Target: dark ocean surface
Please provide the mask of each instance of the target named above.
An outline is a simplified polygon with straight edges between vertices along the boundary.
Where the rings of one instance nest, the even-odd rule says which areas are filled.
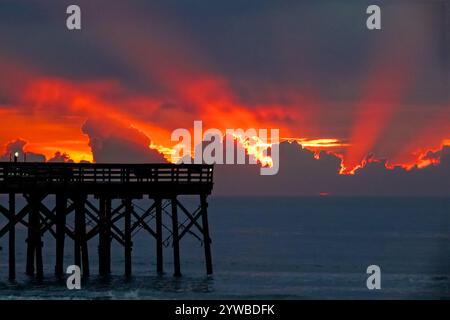
[[[17,281],[8,281],[7,257],[8,237],[0,239],[0,299],[238,299],[415,299],[450,299],[450,198],[362,198],[340,197],[282,198],[210,197],[209,212],[214,268],[214,276],[206,277],[203,248],[198,240],[188,234],[181,244],[182,278],[173,278],[171,245],[165,248],[165,275],[156,276],[155,240],[142,231],[133,238],[133,277],[127,280],[123,275],[124,268],[123,249],[114,242],[112,249],[112,276],[104,280],[97,275],[97,238],[90,242],[91,278],[83,283],[81,290],[68,290],[64,281],[54,278],[54,239],[45,237],[44,256],[45,278],[41,283],[25,276],[25,227],[17,227]],[[368,290],[366,286],[366,270],[369,265],[378,265],[381,269],[381,290]],[[72,241],[66,241],[65,268],[72,263]],[[145,207],[145,200],[137,205]],[[193,208],[192,198],[187,200]],[[6,222],[0,219],[0,227]]]

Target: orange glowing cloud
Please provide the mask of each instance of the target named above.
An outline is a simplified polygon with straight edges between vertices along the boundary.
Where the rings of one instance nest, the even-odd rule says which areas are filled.
[[[343,161],[341,173],[352,173],[366,163],[386,156],[390,165],[416,166],[422,167],[437,163],[428,151],[436,151],[450,134],[449,113],[440,114],[402,141],[393,143],[394,147],[385,154],[370,156],[378,145],[387,144],[384,133],[397,130],[396,118],[399,114],[399,107],[413,84],[422,58],[419,53],[411,52],[405,59],[403,47],[427,46],[426,30],[410,40],[396,33],[389,40],[389,49],[383,41],[374,45],[374,53],[369,62],[371,71],[363,75],[361,86],[354,89],[361,94],[350,112],[333,112],[339,117],[334,122],[345,123],[349,118],[352,125],[341,130],[342,134],[326,134],[335,131],[327,127],[324,120],[329,112],[325,101],[321,100],[320,90],[304,84],[299,89],[295,84],[277,85],[264,83],[251,90],[253,83],[244,83],[240,89],[251,91],[258,99],[244,99],[226,76],[216,71],[212,62],[181,32],[182,28],[159,12],[155,14],[130,11],[118,16],[107,16],[115,10],[107,10],[90,32],[96,36],[98,47],[112,55],[119,64],[143,84],[143,89],[138,90],[118,76],[93,80],[75,80],[52,75],[10,58],[0,57],[0,93],[8,94],[8,99],[0,100],[0,146],[21,137],[28,142],[26,148],[45,155],[48,160],[58,152],[67,154],[75,161],[94,161],[88,137],[81,129],[88,120],[99,119],[115,128],[134,129],[147,137],[148,148],[157,150],[169,158],[175,143],[170,140],[171,131],[178,128],[190,129],[194,120],[202,120],[205,128],[217,128],[223,132],[228,128],[254,128],[279,129],[281,136],[290,141],[297,141],[306,148],[316,151],[324,150],[335,153]],[[138,22],[134,24],[128,21],[144,21],[151,19],[153,28],[145,28]],[[261,163],[267,164],[271,161],[260,156]]]

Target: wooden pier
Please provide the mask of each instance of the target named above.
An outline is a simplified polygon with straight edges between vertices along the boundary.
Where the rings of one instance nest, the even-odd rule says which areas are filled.
[[[50,233],[56,241],[56,252],[55,275],[64,276],[64,251],[66,238],[72,239],[74,247],[74,261],[65,263],[79,265],[85,278],[90,275],[88,242],[97,237],[99,262],[98,271],[101,276],[111,273],[111,241],[117,241],[124,249],[124,273],[129,277],[132,273],[132,238],[140,229],[148,232],[156,241],[156,268],[158,273],[163,273],[163,245],[172,244],[173,252],[174,276],[181,276],[180,242],[187,233],[192,234],[203,243],[206,263],[206,271],[208,275],[213,273],[207,210],[207,198],[211,193],[213,185],[213,165],[135,164],[34,163],[0,162],[0,194],[8,195],[8,203],[4,205],[0,203],[0,214],[4,214],[6,225],[0,227],[0,239],[8,234],[9,278],[16,279],[16,227],[19,223],[27,228],[26,251],[26,273],[37,278],[44,277],[42,249],[44,234]],[[183,205],[179,197],[184,195],[198,196],[198,208],[191,212]],[[147,198],[151,199],[149,207],[136,210],[133,200]],[[21,195],[27,203],[20,210],[16,210],[16,199]],[[54,206],[50,208],[44,204],[44,200],[52,197]],[[168,215],[171,222],[168,226],[163,224],[163,215]],[[164,239],[163,230],[168,230],[169,235]],[[67,219],[69,215],[74,215],[73,219]],[[179,213],[185,216],[179,220]],[[113,207],[114,202],[119,204]]]

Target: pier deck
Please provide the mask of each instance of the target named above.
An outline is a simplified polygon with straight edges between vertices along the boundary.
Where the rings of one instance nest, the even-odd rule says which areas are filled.
[[[8,194],[8,203],[4,205],[0,203],[0,213],[5,216],[7,223],[0,230],[0,239],[8,234],[9,278],[14,279],[16,275],[16,250],[15,231],[17,223],[27,227],[28,235],[27,239],[26,272],[29,276],[43,277],[42,237],[46,232],[51,233],[56,242],[56,259],[55,274],[62,277],[64,270],[64,244],[67,237],[74,242],[74,261],[69,263],[80,267],[84,276],[89,276],[90,272],[88,247],[87,242],[98,238],[99,274],[105,275],[111,272],[111,241],[116,241],[124,247],[125,263],[124,270],[126,275],[132,275],[132,236],[139,230],[146,230],[156,241],[156,262],[158,274],[163,272],[163,243],[171,243],[173,248],[174,276],[181,275],[180,264],[179,243],[186,234],[191,234],[200,240],[204,246],[207,274],[212,274],[212,263],[207,212],[207,197],[211,194],[213,185],[213,165],[137,164],[41,163],[0,162],[0,194]],[[178,197],[187,195],[199,196],[199,207],[191,212],[183,205]],[[153,201],[142,213],[135,210],[132,200],[148,198]],[[26,200],[26,205],[20,210],[16,211],[16,199],[19,195]],[[50,209],[42,202],[48,198],[54,198],[54,206]],[[167,226],[163,225],[163,214],[169,215],[171,223]],[[69,225],[67,217],[74,214],[73,225]],[[113,208],[113,199],[119,199],[119,205]],[[182,220],[178,218],[178,212],[186,217]],[[168,230],[164,239],[163,230]]]

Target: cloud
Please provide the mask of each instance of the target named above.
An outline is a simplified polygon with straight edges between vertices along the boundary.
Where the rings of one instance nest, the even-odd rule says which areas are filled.
[[[106,10],[92,1],[80,0],[79,4],[87,14],[98,18],[89,22],[89,32],[68,37],[66,28],[55,28],[66,5],[43,0],[36,5],[15,1],[3,6],[0,12],[0,37],[4,39],[0,59],[0,116],[3,121],[0,130],[0,145],[21,136],[32,143],[33,150],[51,159],[56,150],[65,150],[76,162],[85,159],[92,160],[90,150],[80,128],[87,119],[109,117],[123,122],[123,128],[131,125],[151,138],[155,145],[170,148],[170,131],[177,128],[190,128],[194,120],[201,120],[209,128],[279,128],[281,136],[307,139],[332,138],[350,142],[343,150],[333,149],[346,157],[350,170],[369,154],[389,159],[390,164],[414,165],[418,159],[413,153],[437,149],[448,136],[450,121],[446,81],[448,65],[443,54],[450,41],[445,41],[445,19],[441,19],[440,4],[424,2],[397,4],[381,1],[389,13],[383,20],[391,32],[368,34],[364,22],[366,4],[352,1],[345,5],[331,2],[323,7],[306,0],[266,1],[251,0],[244,4],[239,0],[220,1],[208,4],[190,0],[175,3],[164,1],[132,1],[111,3]],[[148,149],[146,144],[137,152],[140,158]],[[34,38],[29,36],[25,29],[33,30]],[[103,142],[104,152],[108,142]]]
[[[48,162],[52,162],[67,163],[72,163],[74,162],[67,153],[62,153],[59,151],[57,151],[53,157],[48,160]]]
[[[428,152],[423,155],[422,159],[431,163],[427,166],[420,169],[418,165],[408,170],[401,166],[389,167],[386,160],[367,158],[367,163],[352,175],[339,175],[342,162],[340,157],[332,153],[321,151],[318,156],[316,152],[304,148],[296,142],[285,142],[280,143],[280,163],[278,175],[261,177],[259,165],[248,164],[242,165],[215,165],[213,195],[251,196],[317,196],[323,194],[334,196],[450,196],[450,146],[444,146],[441,150]],[[149,147],[151,141],[146,135],[132,127],[124,127],[116,123],[90,119],[83,125],[83,132],[89,136],[89,143],[96,162],[110,163],[114,162],[125,163],[156,163],[167,162],[159,152]],[[27,141],[21,139],[17,139],[6,144],[4,154],[0,157],[0,161],[9,161],[15,152],[20,152],[19,161],[23,161],[24,153],[28,162],[44,162],[46,156],[26,150]],[[58,151],[48,162],[72,162],[68,154]],[[235,143],[235,152],[242,147]],[[250,160],[247,154],[246,163]]]
[[[440,164],[436,164],[420,169],[415,167],[408,171],[402,167],[387,168],[385,160],[371,160],[362,168],[356,171],[354,175],[340,175],[341,160],[338,156],[321,151],[319,159],[314,158],[314,152],[303,148],[298,143],[281,142],[280,147],[280,169],[278,174],[274,176],[259,176],[259,166],[253,165],[215,165],[215,178],[214,195],[270,196],[315,196],[325,193],[331,195],[350,196],[446,196],[450,195],[450,147],[444,147],[441,151]]]
[[[21,139],[17,139],[8,143],[5,147],[5,153],[0,157],[0,161],[9,161],[13,158],[15,153],[18,152],[19,156],[19,161],[24,161],[24,156],[27,162],[45,162],[45,156],[41,154],[35,153],[29,151],[25,151],[24,148],[27,143],[26,141]]]
[[[143,133],[132,127],[124,127],[116,123],[90,119],[85,122],[82,128],[83,133],[89,136],[89,142],[93,155],[94,161],[98,163],[162,163],[166,161],[162,154],[154,149],[150,148],[151,140]]]

